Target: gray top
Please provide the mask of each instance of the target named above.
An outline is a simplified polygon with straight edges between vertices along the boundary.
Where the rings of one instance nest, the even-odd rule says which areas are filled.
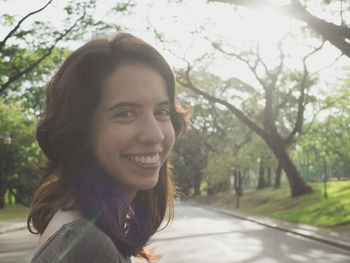
[[[130,258],[124,257],[117,249],[112,241],[107,235],[84,218],[80,218],[62,226],[55,234],[51,236],[37,252],[33,256],[31,263],[44,263],[58,262],[73,263],[87,262],[116,263],[129,263],[131,262]]]

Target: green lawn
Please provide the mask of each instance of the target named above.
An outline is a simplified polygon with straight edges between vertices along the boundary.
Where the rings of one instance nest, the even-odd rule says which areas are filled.
[[[31,209],[22,205],[17,205],[17,204],[15,205],[6,205],[4,209],[2,210],[0,210],[0,221],[4,221],[19,218],[26,218],[28,215],[30,210]]]
[[[323,183],[316,183],[310,184],[315,192],[310,194],[294,198],[290,197],[290,191],[287,185],[278,190],[268,189],[258,191],[246,192],[240,201],[240,211],[267,216],[279,219],[319,226],[350,225],[350,181],[341,181],[337,182],[327,182],[328,198],[324,198]],[[209,204],[235,210],[235,200],[233,195],[228,196],[223,194],[209,199]]]
[[[299,197],[292,198],[290,195],[289,187],[285,186],[278,190],[267,189],[258,191],[245,192],[240,201],[240,211],[267,216],[280,219],[285,220],[319,226],[350,225],[350,181],[341,181],[337,182],[327,182],[328,192],[328,199],[324,198],[323,191],[323,183],[317,183],[310,184],[315,192]],[[7,205],[4,210],[0,210],[0,221],[10,220],[16,218],[26,218],[30,209],[21,205]],[[235,209],[235,197],[231,194],[221,194],[211,198],[205,202],[203,197],[202,201],[215,206],[231,209]]]

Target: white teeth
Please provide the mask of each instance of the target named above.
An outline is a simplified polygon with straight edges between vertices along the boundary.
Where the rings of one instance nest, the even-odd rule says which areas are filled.
[[[159,154],[156,155],[151,158],[152,160],[150,161],[154,162],[157,162],[159,159]]]
[[[152,156],[146,156],[134,155],[130,156],[130,158],[131,160],[137,162],[137,163],[146,164],[153,164],[157,162],[158,162],[159,158],[159,154],[156,154]]]

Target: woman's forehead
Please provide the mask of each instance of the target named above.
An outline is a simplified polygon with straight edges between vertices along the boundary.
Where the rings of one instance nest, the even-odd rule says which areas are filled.
[[[169,101],[169,96],[167,86],[165,81],[161,74],[150,66],[143,64],[126,64],[119,67],[112,72],[104,81],[102,87],[100,100],[105,106],[110,107],[116,103],[127,102],[132,102],[137,104],[158,103],[166,101]]]

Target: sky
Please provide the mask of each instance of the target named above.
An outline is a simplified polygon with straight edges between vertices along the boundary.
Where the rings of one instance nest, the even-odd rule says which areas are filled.
[[[259,41],[261,54],[268,66],[274,67],[278,62],[279,56],[276,47],[277,42],[288,32],[294,33],[296,37],[287,39],[284,50],[287,54],[285,63],[292,69],[302,69],[301,58],[310,50],[307,46],[313,45],[317,46],[320,42],[305,41],[296,30],[302,23],[265,9],[255,10],[240,8],[236,11],[232,5],[222,4],[208,4],[206,0],[199,0],[183,1],[183,4],[178,4],[176,0],[138,1],[133,13],[128,15],[112,15],[110,10],[117,1],[99,0],[95,16],[110,22],[126,26],[130,32],[149,42],[157,48],[175,68],[185,67],[184,58],[192,63],[199,60],[207,66],[208,70],[224,78],[237,77],[252,85],[257,85],[256,80],[245,65],[232,59],[225,59],[221,54],[207,55],[212,52],[211,44],[206,38],[216,42],[222,42],[225,49],[232,52],[246,49],[253,43]],[[1,13],[11,13],[20,17],[29,12],[43,6],[48,0],[6,0],[0,2]],[[340,52],[330,44],[326,43],[323,49],[308,61],[309,71],[313,72],[330,64],[339,56]],[[341,58],[331,69],[321,71],[319,87],[323,89],[329,87],[345,76],[343,71],[338,69],[349,64],[348,58]],[[38,18],[49,21],[57,28],[61,27],[62,7],[67,1],[54,0],[47,10],[35,16],[22,26],[28,26],[34,18]],[[325,15],[318,6],[319,0],[310,1],[315,4],[313,10],[315,14]],[[160,43],[155,37],[155,31],[161,33],[165,41]],[[74,49],[81,45],[80,41],[68,43],[70,49]],[[0,38],[6,33],[0,25]],[[325,17],[331,21],[336,22],[337,17]],[[290,2],[285,0],[273,1],[280,4]]]

